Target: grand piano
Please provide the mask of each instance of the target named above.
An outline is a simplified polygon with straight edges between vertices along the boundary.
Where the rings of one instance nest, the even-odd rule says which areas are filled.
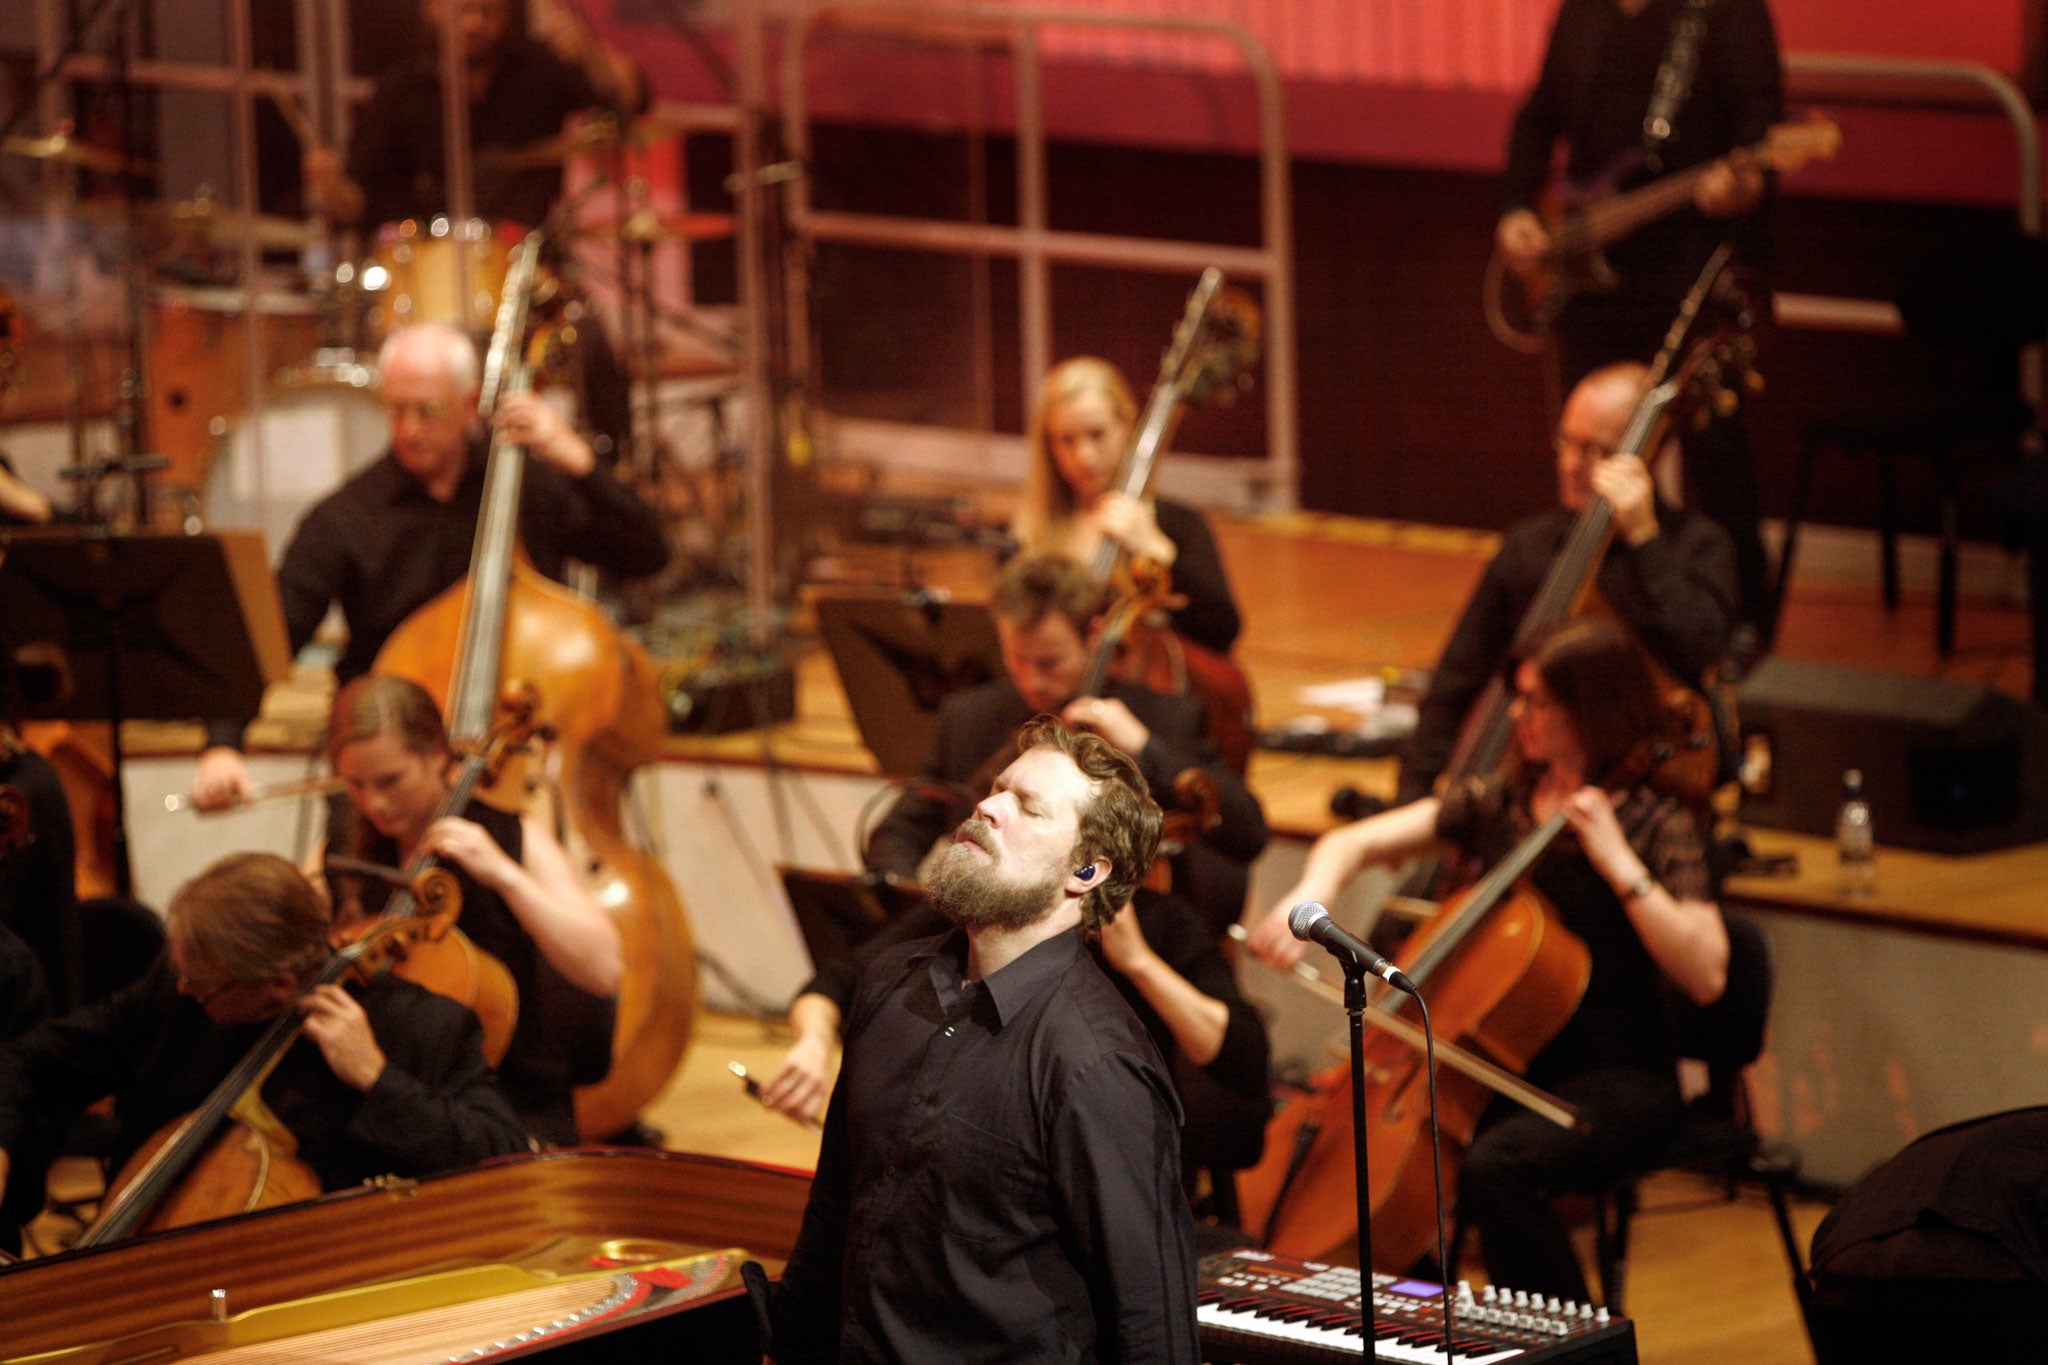
[[[762,1343],[738,1270],[750,1258],[776,1274],[793,1247],[810,1181],[804,1172],[708,1157],[639,1150],[588,1149],[498,1160],[470,1171],[414,1181],[390,1180],[302,1203],[13,1265],[0,1274],[0,1361],[72,1365],[208,1360],[211,1365],[330,1361],[365,1365],[547,1357],[551,1364],[647,1358],[758,1364]]]

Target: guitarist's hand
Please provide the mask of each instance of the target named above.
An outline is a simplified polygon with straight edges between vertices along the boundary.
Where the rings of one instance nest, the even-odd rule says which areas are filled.
[[[1737,171],[1725,159],[1710,167],[1695,184],[1693,197],[1696,208],[1706,216],[1720,218],[1734,217],[1749,211],[1761,201],[1765,190],[1765,180],[1762,172],[1752,166]]]
[[[1596,463],[1589,473],[1590,488],[1611,506],[1617,534],[1630,546],[1640,546],[1659,534],[1653,482],[1645,463],[1635,454],[1612,456]]]
[[[1503,216],[1499,221],[1496,232],[1497,249],[1512,271],[1519,277],[1526,278],[1540,268],[1551,247],[1550,235],[1534,211],[1527,209],[1517,209]]]
[[[347,173],[341,153],[334,147],[314,146],[303,152],[302,173],[307,203],[310,209],[331,224],[345,226],[360,221],[366,206],[365,191]]]

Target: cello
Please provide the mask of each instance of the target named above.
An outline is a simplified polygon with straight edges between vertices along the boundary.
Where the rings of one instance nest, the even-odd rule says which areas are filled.
[[[1589,951],[1525,877],[1570,820],[1561,804],[1476,883],[1415,932],[1400,951],[1399,964],[1412,980],[1427,985],[1439,1034],[1519,1074],[1572,1019],[1592,977]],[[1364,1050],[1359,1072],[1370,1084],[1365,1136],[1371,1180],[1372,1264],[1403,1271],[1437,1244],[1439,1199],[1432,1166],[1440,1153],[1448,1185],[1491,1097],[1466,1068],[1448,1068],[1441,1081],[1442,1146],[1428,1141],[1429,1071],[1422,1054],[1392,1032],[1381,1032]],[[1314,1091],[1274,1118],[1260,1163],[1238,1179],[1245,1220],[1269,1249],[1323,1260],[1358,1249],[1349,1061],[1318,1076]],[[1686,784],[1685,715],[1666,700],[1654,732],[1587,784],[1609,789],[1647,783],[1682,800]],[[1472,800],[1504,794],[1499,783],[1465,789]]]
[[[625,839],[621,814],[626,783],[635,769],[657,758],[665,726],[657,669],[645,648],[616,629],[599,608],[537,572],[516,542],[525,454],[498,434],[492,435],[483,500],[468,575],[403,622],[382,647],[374,668],[420,682],[442,707],[452,741],[461,744],[483,733],[503,684],[530,684],[538,695],[538,723],[553,736],[543,774],[517,764],[479,795],[508,809],[525,809],[546,790],[555,797],[551,814],[595,901],[610,914],[621,935],[625,961],[609,1075],[575,1093],[578,1129],[597,1138],[625,1129],[674,1072],[693,1029],[698,984],[692,936],[682,901],[657,860]],[[485,368],[480,413],[487,421],[513,372],[542,233],[525,238],[514,261]]]
[[[1116,616],[1114,630],[1107,628],[1081,695],[1099,695],[1112,663],[1120,676],[1166,695],[1197,695],[1208,709],[1211,738],[1237,775],[1245,775],[1254,742],[1249,678],[1231,660],[1152,621],[1171,600],[1170,573],[1163,565],[1134,561],[1122,544],[1105,536],[1090,565],[1099,581],[1115,585],[1131,609]],[[1138,501],[1150,497],[1161,456],[1184,404],[1227,393],[1256,360],[1259,346],[1257,309],[1246,295],[1224,287],[1222,271],[1207,267],[1190,294],[1129,450],[1122,459],[1109,489]]]
[[[77,1250],[97,1247],[140,1231],[176,1227],[313,1197],[322,1192],[317,1174],[296,1156],[297,1140],[261,1099],[261,1087],[301,1034],[303,1023],[296,1004],[315,988],[381,969],[408,941],[415,947],[447,932],[460,899],[453,877],[442,868],[424,871],[402,913],[384,914],[330,955],[321,967],[301,982],[299,993],[195,1110],[161,1129],[132,1158],[111,1183],[98,1215],[74,1243]]]
[[[1435,1025],[1442,1035],[1518,1074],[1569,1020],[1590,980],[1590,956],[1584,943],[1560,925],[1538,892],[1516,884],[1566,823],[1561,811],[1543,823],[1478,883],[1404,943],[1399,964],[1412,980],[1429,990]],[[1270,1123],[1260,1162],[1237,1176],[1242,1218],[1267,1250],[1314,1259],[1343,1259],[1349,1250],[1365,1265],[1358,1238],[1350,1061],[1316,1076],[1311,1092],[1280,1111]],[[1437,1211],[1425,1053],[1393,1033],[1375,1032],[1367,1043],[1361,1067],[1369,1083],[1366,1117],[1372,1232],[1371,1264],[1405,1270],[1436,1247]],[[1461,1072],[1440,1078],[1445,1180],[1455,1184],[1455,1155],[1470,1140],[1492,1090]],[[1396,1017],[1410,1022],[1405,999]]]

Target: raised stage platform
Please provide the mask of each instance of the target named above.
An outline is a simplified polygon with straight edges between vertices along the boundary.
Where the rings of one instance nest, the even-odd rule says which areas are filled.
[[[1876,895],[1851,902],[1835,894],[1831,848],[1821,840],[1757,829],[1750,837],[1759,854],[1794,853],[1794,875],[1738,879],[1728,899],[1766,924],[1778,954],[1780,989],[1762,1090],[1774,1128],[1801,1148],[1811,1179],[1840,1186],[1917,1134],[1957,1117],[2045,1098],[2037,1061],[2048,1032],[2047,918],[2038,891],[2048,884],[2048,844],[1960,858],[1882,848]],[[670,741],[668,762],[646,773],[637,790],[647,830],[686,898],[705,960],[707,1000],[730,1007],[782,1006],[809,971],[773,866],[854,867],[853,829],[882,781],[856,733],[844,690],[822,649],[799,658],[796,719],[764,730]],[[1217,519],[1217,528],[1248,622],[1237,653],[1255,683],[1262,728],[1301,717],[1303,687],[1430,666],[1494,544],[1475,532],[1313,516]],[[1936,659],[1931,602],[1914,593],[1895,615],[1883,612],[1872,584],[1807,575],[1793,586],[1779,645],[1784,656],[1984,685],[2018,697],[2028,694],[2027,620],[2019,607],[1966,601],[1954,660]],[[159,755],[130,766],[129,805],[138,888],[155,904],[212,857],[240,846],[298,851],[318,829],[301,811],[275,806],[207,820],[165,814],[162,799],[189,781],[189,737],[165,727],[147,737]],[[1255,901],[1290,886],[1311,838],[1333,823],[1328,798],[1341,785],[1390,796],[1392,761],[1260,751],[1250,774],[1278,837],[1256,870]],[[831,567],[845,580],[891,587],[913,574],[919,584],[973,598],[985,591],[990,561],[978,550],[850,552]],[[257,732],[259,778],[302,776],[324,703],[315,677],[274,691]],[[1342,1023],[1286,982],[1247,965],[1244,988],[1270,1009],[1281,1064],[1312,1067]],[[1838,559],[1856,566],[1852,541]]]

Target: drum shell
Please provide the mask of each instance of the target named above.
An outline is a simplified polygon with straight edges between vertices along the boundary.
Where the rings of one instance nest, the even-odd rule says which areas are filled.
[[[526,234],[516,225],[471,219],[459,225],[445,218],[388,223],[377,232],[370,270],[365,272],[365,285],[373,298],[368,322],[372,339],[380,342],[401,325],[437,321],[481,337],[491,332],[514,248]],[[460,261],[468,262],[467,297],[463,293]]]

